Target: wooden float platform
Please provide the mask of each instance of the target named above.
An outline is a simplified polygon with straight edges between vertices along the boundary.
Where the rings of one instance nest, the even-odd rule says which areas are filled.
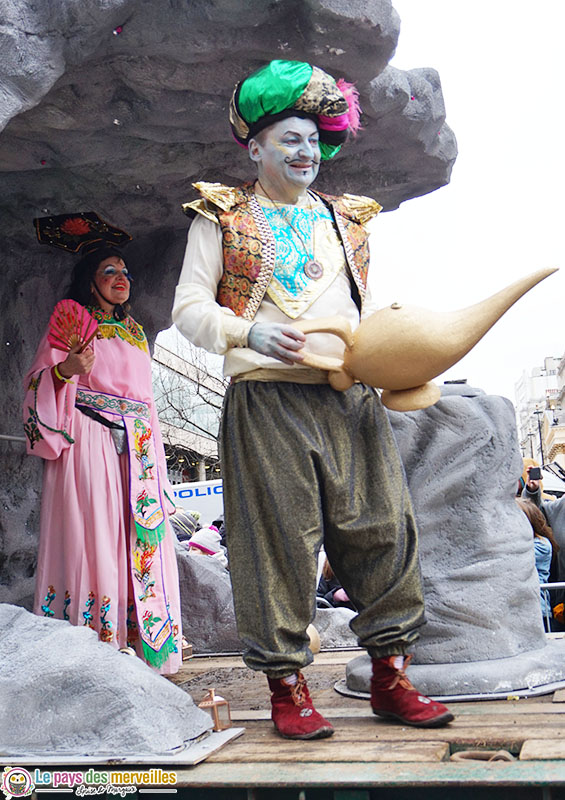
[[[304,672],[317,709],[335,725],[336,733],[330,738],[311,742],[284,740],[275,733],[270,717],[269,691],[264,675],[248,670],[239,656],[214,656],[189,659],[171,680],[199,702],[211,686],[230,702],[233,725],[246,728],[244,734],[210,756],[207,760],[193,767],[176,767],[178,796],[219,800],[294,798],[301,800],[371,800],[385,798],[456,798],[462,800],[473,798],[565,800],[565,690],[535,698],[449,703],[456,719],[440,730],[411,728],[374,717],[367,701],[337,694],[333,684],[344,677],[346,663],[363,651],[321,652]],[[450,761],[452,752],[475,750],[506,750],[516,757],[513,762]]]

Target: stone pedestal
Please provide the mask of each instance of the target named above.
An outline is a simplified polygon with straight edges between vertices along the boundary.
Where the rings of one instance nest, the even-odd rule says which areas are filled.
[[[420,535],[420,556],[426,606],[427,622],[415,647],[413,664],[407,672],[420,690],[436,696],[475,695],[533,689],[565,680],[565,643],[547,640],[543,629],[538,578],[534,561],[533,538],[530,524],[513,499],[522,467],[518,446],[513,405],[506,398],[490,396],[467,386],[446,386],[438,403],[428,409],[407,413],[389,412],[412,494]],[[355,692],[369,692],[370,657],[362,656],[348,665],[346,688]]]

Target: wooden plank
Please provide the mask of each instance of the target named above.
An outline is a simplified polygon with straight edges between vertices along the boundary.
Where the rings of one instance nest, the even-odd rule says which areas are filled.
[[[269,703],[269,692],[264,676],[260,673],[255,673],[245,667],[240,657],[212,657],[194,659],[184,664],[178,674],[170,678],[174,683],[190,693],[197,702],[203,697],[209,685],[214,685],[230,702],[232,710],[243,711],[247,709],[262,710],[268,715]],[[333,687],[337,679],[343,677],[342,667],[355,653],[322,653],[323,659],[306,668],[305,672],[316,707],[323,713],[329,709],[351,709],[355,713],[362,713],[369,708],[368,701],[341,695],[335,691]],[[503,708],[508,705],[524,706],[524,713],[532,713],[527,709],[531,703],[551,705],[552,696],[511,700],[481,701],[449,704],[456,714],[462,713],[459,709],[465,709],[465,713],[482,713],[485,705],[492,709]],[[242,671],[237,684],[237,694],[234,690],[234,669]],[[559,703],[555,703],[555,708],[563,708]]]
[[[365,649],[359,648],[359,649],[348,651],[342,651],[320,652],[314,656],[314,665],[318,666],[326,664],[337,665],[347,664],[353,659],[365,653]]]
[[[361,749],[367,745],[379,743],[393,748],[401,744],[416,743],[425,740],[429,742],[447,742],[459,749],[474,749],[479,747],[493,749],[505,749],[517,754],[525,740],[535,738],[549,740],[565,740],[565,727],[561,725],[539,725],[535,726],[517,725],[507,725],[502,718],[497,725],[485,725],[477,724],[467,727],[452,723],[445,728],[425,730],[387,723],[380,725],[370,720],[359,719],[355,720],[342,720],[336,727],[336,733],[331,739],[313,743],[317,748],[328,742],[339,741],[342,747],[355,747]],[[270,721],[252,721],[245,724],[245,734],[237,743],[242,752],[246,747],[251,761],[254,749],[263,746],[266,741],[275,741],[282,752],[287,752],[290,742],[279,737]],[[226,750],[226,754],[232,749],[234,745]]]
[[[316,787],[374,787],[378,788],[389,787],[448,786],[457,789],[462,786],[562,786],[565,782],[565,763],[552,761],[542,762],[514,761],[486,763],[482,762],[384,763],[329,763],[312,762],[288,763],[267,762],[255,763],[212,763],[208,761],[189,770],[177,770],[176,787],[297,787],[301,788]]]
[[[449,707],[456,716],[494,716],[510,714],[514,714],[526,717],[531,714],[548,715],[562,714],[565,713],[565,707],[549,702],[536,702],[536,698],[532,698],[528,700],[512,701],[489,701],[482,703],[457,704],[449,703]]]
[[[535,714],[527,715],[507,714],[509,715],[460,716],[444,728],[437,729],[438,732],[445,731],[463,731],[468,732],[481,728],[493,730],[502,730],[521,729],[535,731],[539,729],[548,729],[562,731],[565,736],[565,726],[560,715],[551,715]],[[395,735],[407,736],[412,731],[417,733],[420,729],[393,722],[371,715],[370,717],[346,718],[340,720],[339,725],[340,729],[348,730],[355,734],[359,730],[370,730],[376,735]],[[528,738],[537,738],[530,735]]]
[[[563,760],[565,763],[565,740],[529,739],[523,743],[519,756],[520,760]]]
[[[387,763],[444,761],[449,755],[449,744],[445,742],[429,742],[425,741],[409,742],[344,742],[335,735],[329,739],[317,741],[304,741],[282,740],[278,737],[250,745],[244,742],[234,743],[229,747],[210,756],[208,760],[215,763],[298,762],[383,762]]]
[[[215,657],[207,658],[193,658],[186,662],[183,662],[178,672],[173,675],[169,675],[165,676],[168,680],[177,685],[209,671],[221,669],[227,670],[236,667],[247,669],[240,656],[235,657],[225,657],[219,658]]]
[[[548,715],[534,714],[526,716],[510,715],[458,717],[446,727],[425,729],[426,733],[429,733],[435,737],[443,731],[460,731],[471,732],[476,729],[485,728],[495,731],[499,730],[524,729],[534,732],[547,729],[561,731],[565,737],[565,726],[560,715]],[[421,729],[382,719],[372,715],[352,718],[347,717],[336,720],[336,727],[355,736],[361,733],[377,737],[403,737],[423,731]],[[272,723],[267,719],[248,720],[245,725],[246,729],[252,729],[256,726],[265,726],[271,729]],[[541,738],[534,734],[526,738]]]
[[[245,725],[245,735],[210,758],[214,767],[223,768],[231,764],[238,769],[256,767],[263,776],[263,768],[270,764],[278,764],[282,770],[294,766],[303,775],[305,765],[324,761],[335,768],[340,764],[358,765],[363,768],[371,763],[391,767],[396,763],[430,765],[430,759],[440,766],[448,745],[455,749],[505,749],[517,754],[526,741],[537,740],[539,753],[550,753],[546,745],[552,741],[558,749],[565,741],[565,690],[544,696],[517,700],[479,701],[449,704],[456,717],[455,721],[445,728],[432,730],[414,728],[380,719],[373,714],[367,701],[340,695],[333,689],[336,679],[343,677],[344,664],[360,652],[321,653],[305,672],[317,709],[335,724],[336,734],[328,740],[312,742],[293,742],[282,739],[277,735],[270,720],[269,690],[263,675],[246,670],[240,657],[212,657],[185,662],[176,682],[198,702],[208,686],[215,686],[230,701],[234,723]]]
[[[519,701],[509,702],[501,701],[497,706],[493,703],[459,704],[449,704],[450,709],[458,720],[463,717],[486,717],[490,718],[507,715],[523,716],[525,722],[531,714],[551,716],[557,714],[565,714],[565,705],[557,705],[529,702],[527,704]],[[344,708],[340,707],[329,707],[325,708],[316,703],[316,709],[325,717],[329,719],[362,718],[377,720],[368,703],[361,707]],[[235,709],[232,713],[232,719],[240,721],[253,720],[265,720],[270,719],[270,708],[266,707],[262,709]]]

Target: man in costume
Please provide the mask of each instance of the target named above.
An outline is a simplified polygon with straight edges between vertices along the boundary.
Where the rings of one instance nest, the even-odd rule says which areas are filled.
[[[291,324],[339,313],[355,328],[362,317],[374,310],[366,287],[369,262],[368,233],[363,225],[381,209],[373,199],[348,195],[333,198],[310,190],[322,159],[332,158],[360,121],[355,88],[304,62],[272,61],[238,84],[229,107],[232,132],[257,167],[257,181],[235,188],[206,183],[194,184],[202,197],[183,208],[195,218],[190,228],[185,258],[175,298],[173,320],[181,332],[195,344],[225,355],[225,374],[232,378],[225,400],[220,437],[228,550],[239,634],[245,647],[244,660],[250,668],[266,672],[272,694],[272,719],[279,733],[288,738],[310,739],[331,736],[334,728],[314,709],[301,669],[312,661],[306,630],[315,615],[317,556],[322,543],[333,569],[358,612],[350,625],[372,658],[371,704],[375,714],[422,727],[441,726],[454,719],[446,707],[421,695],[408,681],[406,654],[424,620],[415,523],[404,474],[388,420],[375,390],[358,383],[342,393],[329,386],[327,373],[301,365],[306,337]],[[318,333],[308,337],[308,351],[340,358],[344,346],[336,337]]]

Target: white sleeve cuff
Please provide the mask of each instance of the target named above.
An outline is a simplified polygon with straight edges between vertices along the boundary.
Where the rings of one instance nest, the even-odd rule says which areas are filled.
[[[228,348],[237,347],[247,347],[248,334],[253,324],[253,322],[234,315],[230,310],[223,308],[224,315],[223,318],[223,327],[227,345]]]

